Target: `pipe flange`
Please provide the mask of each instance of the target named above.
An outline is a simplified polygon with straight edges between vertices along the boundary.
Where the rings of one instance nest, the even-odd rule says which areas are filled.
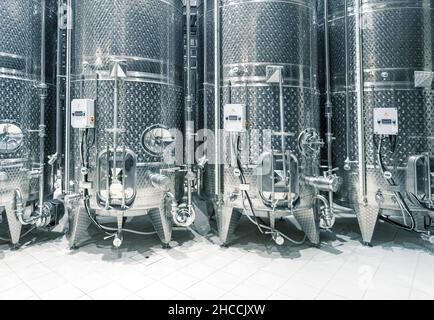
[[[325,230],[329,230],[333,228],[335,224],[336,220],[335,214],[328,217],[329,216],[323,215],[321,215],[319,225],[321,229]]]
[[[194,208],[192,207],[182,206],[184,207],[179,207],[178,210],[174,211],[173,214],[173,220],[176,225],[180,227],[189,227],[194,223],[196,215]]]

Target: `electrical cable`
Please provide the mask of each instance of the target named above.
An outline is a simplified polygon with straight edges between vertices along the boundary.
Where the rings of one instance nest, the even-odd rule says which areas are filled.
[[[417,202],[417,203],[421,208],[430,212],[434,212],[434,210],[430,208],[419,199],[415,194],[408,192],[408,195],[410,195],[412,199],[409,200],[414,200]],[[411,202],[415,203],[413,201]]]
[[[87,212],[88,216],[93,224],[99,229],[103,232],[107,234],[108,236],[112,237],[116,235],[118,230],[117,228],[108,227],[101,224],[91,215],[87,202],[89,201],[85,199],[85,208]],[[153,235],[157,234],[157,232],[143,232],[130,229],[123,229],[123,231],[129,233],[138,235],[142,235],[146,236]],[[110,231],[115,231],[115,233],[110,233]]]
[[[109,233],[110,230],[106,230],[104,226],[103,226],[92,216],[88,203],[89,200],[87,199],[88,195],[86,190],[85,195],[85,199],[83,199],[84,204],[86,212],[88,216],[91,221],[99,230],[103,232],[107,235],[111,237],[115,236],[117,234],[115,233]]]
[[[400,208],[403,215],[404,222],[406,223],[405,213],[409,216],[411,220],[411,226],[405,225],[392,220],[380,213],[380,219],[384,221],[399,227],[406,230],[411,231],[418,232],[416,229],[416,222],[414,217],[412,214],[410,209],[406,203],[405,200],[400,192],[394,192],[395,198]],[[392,176],[389,179],[386,175],[386,168],[384,164],[381,152],[383,145],[383,141],[384,137],[380,136],[380,140],[378,144],[378,149],[377,154],[378,160],[381,170],[382,175],[385,179],[391,186],[396,187],[397,185]],[[375,144],[375,139],[374,142]]]
[[[261,225],[258,221],[258,218],[255,212],[253,203],[248,192],[249,191],[243,190],[242,192],[246,197],[250,207],[250,209],[255,219],[254,224],[256,224],[261,234],[265,234],[265,233],[262,229]],[[247,183],[241,163],[240,154],[240,152],[236,152],[236,161],[239,172],[240,170],[240,175],[239,177],[242,184],[246,184]],[[236,151],[241,151],[240,146],[241,138],[238,134],[236,146]],[[231,137],[231,141],[233,141],[233,137]],[[232,148],[236,145],[232,144]],[[249,221],[251,218],[249,215],[247,216],[250,217]],[[244,200],[244,195],[243,197],[243,202]]]
[[[130,229],[122,229],[123,231],[124,232],[139,235],[149,236],[152,235],[156,235],[157,233],[156,231],[146,232],[139,231]],[[109,231],[117,231],[117,228],[113,228],[106,226],[101,225],[103,228]]]
[[[89,129],[86,129],[83,133],[81,147],[81,152],[82,166],[84,167],[89,160],[90,149],[92,148],[95,143],[96,137],[94,133],[92,135],[92,139],[93,140],[89,141]],[[98,229],[106,234],[111,237],[116,236],[118,229],[105,226],[99,223],[92,215],[90,211],[88,198],[89,196],[87,189],[84,195],[84,204],[86,212],[88,216],[91,221]],[[132,234],[148,236],[158,234],[155,232],[144,232],[128,229],[123,229],[123,231]],[[87,148],[86,149],[86,154],[84,154],[84,141],[86,141]],[[85,183],[88,179],[88,175],[84,175]],[[113,231],[116,233],[109,233]]]
[[[87,189],[85,189],[83,203],[88,217],[91,221],[98,229],[106,234],[111,237],[115,236],[117,234],[115,233],[113,234],[108,232],[105,228],[105,227],[98,223],[98,222],[92,215],[90,211],[89,202],[89,194]],[[85,167],[86,163],[88,159],[89,153],[88,151],[90,150],[91,146],[87,148],[87,158],[85,161],[84,146],[86,140],[86,144],[87,146],[88,138],[88,129],[85,129],[82,134],[81,136],[80,151],[80,158],[82,167]],[[88,183],[88,174],[84,174],[84,181]]]
[[[247,216],[251,223],[255,224],[263,235],[271,235],[275,232],[287,240],[296,245],[301,245],[305,243],[307,239],[306,234],[301,241],[297,241],[284,234],[278,230],[272,228],[266,225],[264,221],[256,216],[254,208],[253,203],[248,192],[247,191],[243,191],[246,197],[250,207],[250,210],[254,216],[255,220],[248,214]],[[243,171],[239,154],[242,150],[240,147],[241,138],[242,137],[238,136],[237,143],[237,165],[240,172],[240,180],[242,184],[246,184],[247,182]],[[267,232],[263,230],[263,229],[272,231],[271,232]],[[244,196],[243,198],[243,205],[244,203]],[[257,222],[261,220],[261,223]]]

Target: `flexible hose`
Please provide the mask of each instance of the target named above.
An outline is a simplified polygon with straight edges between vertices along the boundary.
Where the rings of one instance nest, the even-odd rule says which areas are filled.
[[[250,221],[251,222],[261,228],[271,231],[272,232],[263,232],[264,235],[273,234],[273,232],[275,232],[292,243],[296,245],[301,245],[305,243],[307,239],[307,236],[305,235],[302,241],[297,241],[284,234],[278,230],[277,229],[273,229],[270,227],[263,224],[260,224],[252,219],[250,215],[247,215],[247,216]]]
[[[416,227],[416,223],[415,219],[402,196],[401,192],[394,192],[395,197],[400,208],[403,216],[404,221],[406,224],[406,220],[405,216],[406,214],[410,217],[412,225],[408,226],[407,224],[403,225],[390,219],[386,217],[381,213],[381,219],[384,221],[400,227],[404,229],[409,231],[413,231],[417,232]],[[380,165],[382,175],[388,183],[392,186],[397,186],[393,178],[386,178],[386,169],[383,160],[382,156],[381,151],[383,144],[383,137],[380,137],[380,141],[378,145],[377,157]]]
[[[122,229],[124,233],[125,232],[130,233],[132,234],[148,236],[152,235],[156,235],[158,233],[156,232],[143,232],[130,229]],[[103,228],[109,231],[115,231],[119,230],[117,228],[113,228],[105,226],[104,226],[100,224]]]
[[[93,135],[92,141],[89,142],[89,130],[87,129],[83,132],[82,137],[80,151],[80,156],[83,168],[88,161],[89,152],[90,148],[94,145],[95,141],[95,133]],[[101,231],[108,235],[110,238],[116,235],[119,229],[105,226],[99,223],[92,215],[90,211],[87,197],[88,195],[86,191],[85,194],[84,205],[87,214],[92,223]],[[123,229],[123,231],[132,234],[148,236],[158,234],[155,232],[144,232],[128,229]],[[88,145],[86,158],[84,151],[84,142],[85,140],[87,145]],[[87,180],[87,175],[84,179]]]
[[[91,221],[99,230],[103,232],[107,235],[111,237],[115,236],[117,234],[115,233],[109,233],[104,226],[101,225],[92,215],[89,208],[87,199],[83,199],[86,212],[88,216],[88,217]],[[117,229],[116,230],[117,232]]]
[[[93,224],[99,229],[105,233],[109,236],[112,237],[116,235],[118,230],[117,228],[108,227],[101,224],[92,216],[89,209],[88,210],[88,205],[85,203],[85,206],[87,214]],[[143,232],[130,229],[121,229],[125,232],[133,234],[140,235],[148,236],[157,234],[157,232]],[[111,232],[115,231],[114,232],[116,233],[109,233]]]
[[[242,168],[241,161],[239,156],[240,146],[240,136],[238,136],[236,145],[232,144],[235,150],[233,150],[236,155],[236,163],[238,168],[240,172],[240,181],[243,185],[247,182]],[[261,224],[259,224],[254,208],[253,203],[248,192],[246,191],[242,191],[243,197],[243,204],[245,211],[246,209],[244,205],[244,194],[247,199],[250,207],[250,211],[251,211],[255,219],[254,223],[258,228],[261,234],[265,234],[265,233],[262,229]],[[250,216],[250,220],[252,221]],[[230,138],[233,139],[233,137]]]
[[[246,214],[250,222],[257,226],[262,235],[273,234],[274,231],[287,240],[296,245],[301,245],[306,242],[307,236],[305,235],[303,241],[297,241],[282,233],[280,231],[267,226],[263,223],[258,223],[259,219],[256,215],[254,208],[253,203],[248,192],[243,190],[243,206],[246,211],[251,211],[255,219],[253,219],[250,215]],[[242,184],[246,184],[246,179],[241,165],[241,161],[239,156],[240,146],[239,148],[240,142],[240,136],[238,136],[236,145],[231,143],[234,150],[237,156],[236,162],[241,174],[240,176],[240,180]],[[244,195],[245,195],[250,206],[250,210],[247,209],[244,202],[245,200]],[[272,232],[266,232],[263,230],[268,230]]]

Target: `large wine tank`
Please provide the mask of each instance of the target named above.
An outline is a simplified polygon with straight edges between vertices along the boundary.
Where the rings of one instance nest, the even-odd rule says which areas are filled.
[[[53,101],[55,77],[49,64],[43,62],[54,56],[49,48],[47,34],[55,33],[55,26],[57,22],[57,11],[53,1],[14,0],[0,2],[0,32],[2,39],[0,46],[0,211],[5,210],[11,242],[15,247],[19,241],[23,225],[47,226],[51,220],[49,210],[43,203],[44,197],[52,191],[51,170],[46,160],[53,150],[47,142],[47,135],[54,131]],[[24,211],[31,212],[35,210],[30,218]]]
[[[200,1],[198,22],[202,28],[199,38],[203,43],[199,52],[203,52],[204,63],[202,92],[205,117],[204,127],[212,131],[216,127],[224,129],[220,138],[209,138],[214,133],[209,133],[206,144],[208,161],[203,180],[203,195],[218,199],[216,208],[219,232],[222,243],[228,242],[241,215],[245,213],[254,224],[262,224],[261,219],[270,219],[270,225],[258,226],[263,233],[272,235],[275,241],[281,244],[283,235],[275,228],[275,219],[294,217],[313,244],[319,243],[320,222],[330,218],[329,202],[326,198],[318,194],[319,190],[326,191],[337,188],[340,180],[331,175],[326,177],[319,176],[319,155],[322,143],[319,137],[320,114],[318,97],[316,1],[302,0],[257,1],[220,0],[219,13],[215,12],[214,1]],[[215,97],[216,85],[222,93]],[[213,150],[218,150],[219,140],[222,148],[215,155]],[[323,208],[322,212],[317,211],[317,206]],[[215,162],[224,164],[216,167]],[[215,51],[215,42],[219,49]]]
[[[434,23],[432,1],[417,0],[389,1],[366,0],[360,1],[334,1],[329,1],[328,19],[330,40],[331,92],[333,111],[333,133],[336,138],[334,145],[334,165],[339,168],[339,175],[344,178],[344,186],[338,194],[336,201],[340,204],[354,209],[357,214],[364,242],[371,243],[378,216],[385,221],[402,226],[407,229],[422,231],[431,226],[430,211],[432,204],[432,158],[434,130],[433,56]],[[397,214],[402,219],[395,219]]]
[[[81,232],[88,224],[88,218],[100,228],[107,232],[107,228],[100,225],[96,216],[117,217],[119,224],[115,244],[120,245],[123,220],[131,216],[149,214],[156,230],[162,241],[167,245],[171,238],[174,205],[183,196],[183,175],[177,168],[177,163],[183,160],[182,147],[170,147],[176,139],[182,141],[182,130],[184,126],[183,65],[183,15],[182,0],[81,0],[72,2],[72,74],[71,133],[72,139],[71,158],[66,161],[71,173],[70,191],[81,195],[80,199],[72,202],[74,222],[71,237],[71,246],[77,245],[82,237]],[[177,223],[188,223],[179,216]],[[173,151],[177,152],[174,158]]]

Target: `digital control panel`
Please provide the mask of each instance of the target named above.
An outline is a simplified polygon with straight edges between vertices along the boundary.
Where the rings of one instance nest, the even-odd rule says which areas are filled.
[[[224,130],[228,132],[246,132],[247,122],[246,115],[247,117],[246,109],[246,105],[240,104],[229,104],[224,106]]]
[[[398,110],[395,108],[378,108],[374,110],[374,131],[376,135],[398,135],[399,131],[399,127]]]
[[[95,100],[89,99],[77,99],[72,101],[71,106],[71,127],[78,129],[93,129],[95,126]]]

